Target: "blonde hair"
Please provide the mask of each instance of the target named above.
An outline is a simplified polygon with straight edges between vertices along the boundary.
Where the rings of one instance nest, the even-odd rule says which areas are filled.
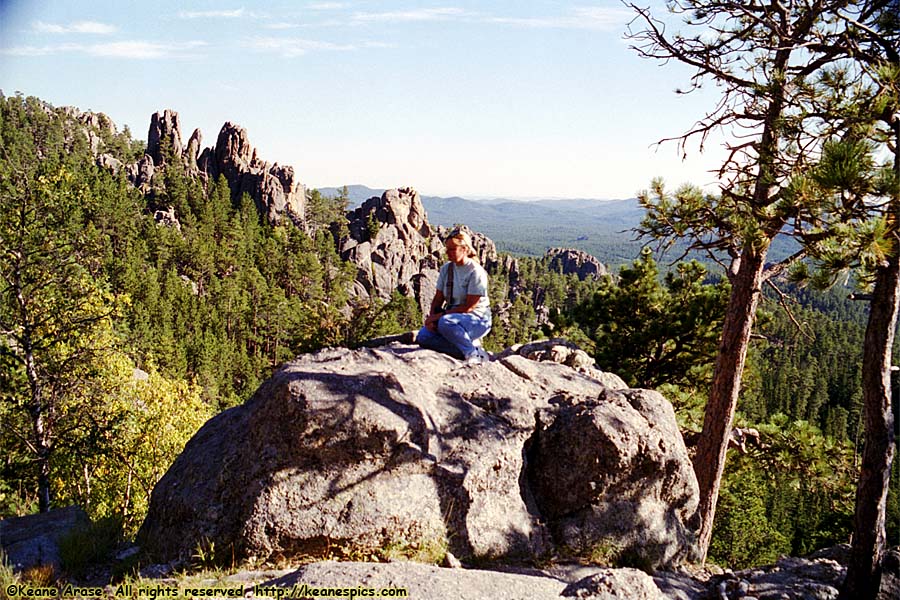
[[[454,229],[444,241],[445,247],[450,240],[457,240],[468,249],[467,255],[469,258],[473,258],[477,257],[471,237],[466,231],[459,229]]]

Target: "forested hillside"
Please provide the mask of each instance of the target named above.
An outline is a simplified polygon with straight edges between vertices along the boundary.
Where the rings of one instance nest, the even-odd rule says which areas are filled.
[[[93,517],[113,519],[130,535],[141,521],[150,490],[197,428],[211,415],[246,400],[275,367],[300,353],[418,328],[422,318],[406,299],[396,296],[389,302],[361,302],[351,294],[353,271],[337,256],[336,243],[349,202],[348,194],[311,192],[303,227],[287,222],[271,224],[248,196],[234,192],[223,177],[207,181],[191,175],[171,152],[146,194],[130,186],[122,170],[99,166],[83,121],[30,97],[0,97],[0,250],[3,254],[0,302],[0,433],[0,516],[30,513],[43,504],[81,504]],[[758,431],[730,461],[710,556],[730,566],[757,564],[848,539],[861,432],[860,359],[865,307],[846,300],[843,292],[823,294],[790,287],[787,314],[774,296],[764,304],[739,413],[739,426]],[[653,255],[634,246],[597,255],[606,262],[626,264],[618,276],[585,281],[553,271],[547,258],[519,255],[513,278],[506,260],[491,272],[491,296],[501,316],[486,344],[496,350],[541,336],[564,334],[591,351],[602,369],[620,374],[632,384],[661,388],[674,403],[688,438],[699,426],[727,290],[702,264],[676,264],[664,277]],[[124,164],[137,160],[145,145],[128,134],[100,130],[100,148]],[[508,251],[534,236],[549,208],[535,204],[533,229],[484,231]],[[601,239],[621,224],[586,212],[590,239]],[[889,535],[893,542],[900,534],[897,494],[890,494]],[[448,206],[445,218],[481,229],[466,209]],[[551,209],[564,216],[589,208],[576,205]],[[174,214],[174,220],[157,221],[156,211]]]

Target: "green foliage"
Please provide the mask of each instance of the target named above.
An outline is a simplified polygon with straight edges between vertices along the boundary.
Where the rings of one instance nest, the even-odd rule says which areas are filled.
[[[780,530],[769,521],[764,484],[761,473],[752,469],[736,472],[730,470],[726,473],[720,493],[713,536],[709,551],[709,559],[716,564],[727,565],[731,568],[744,568],[756,565],[774,563],[780,555],[789,553],[790,542]]]
[[[374,212],[370,212],[367,217],[366,226],[367,235],[369,241],[374,240],[377,236],[379,232],[380,228],[380,224],[376,217]]]
[[[755,346],[748,360],[748,381],[743,390],[740,410],[745,417],[754,422],[764,421],[772,415],[780,413],[791,419],[808,421],[838,440],[858,440],[861,405],[861,366],[865,316],[862,306],[840,297],[837,290],[824,293],[789,286],[790,297],[796,302],[790,306],[790,315],[779,306],[767,311],[759,318],[758,331],[767,341]]]
[[[6,368],[0,379],[5,382],[3,400],[10,412],[27,416],[27,424],[13,419],[14,434],[23,439],[37,470],[40,509],[49,509],[50,491],[48,478],[51,458],[60,433],[71,427],[71,415],[78,413],[77,393],[105,352],[111,347],[110,319],[119,310],[118,298],[107,290],[101,259],[101,232],[88,217],[100,204],[87,176],[93,166],[83,153],[68,149],[61,121],[51,119],[34,100],[16,97],[0,101],[0,206],[0,257],[0,354]]]
[[[728,292],[728,285],[705,285],[706,269],[697,262],[682,263],[661,282],[658,267],[649,250],[645,250],[633,264],[620,270],[618,281],[607,278],[596,293],[575,309],[575,320],[594,344],[594,355],[599,368],[617,373],[633,385],[644,387],[657,387],[666,383],[683,384],[703,381],[707,376],[716,348]]]
[[[449,549],[449,541],[444,537],[437,537],[418,540],[409,540],[401,536],[392,539],[385,543],[375,554],[378,559],[385,562],[394,562],[398,560],[406,560],[428,564],[440,565],[445,558]]]
[[[312,190],[308,195],[305,214],[307,226],[312,233],[335,226],[339,229],[347,225],[346,213],[349,205],[349,197],[348,188],[344,186],[336,197],[323,196],[318,190]]]
[[[204,186],[188,176],[171,148],[162,147],[166,165],[159,170],[148,200],[122,178],[96,166],[77,122],[32,98],[3,98],[0,107],[0,187],[4,210],[0,212],[0,247],[3,278],[0,293],[0,418],[4,460],[0,465],[0,509],[5,515],[31,512],[35,503],[34,481],[42,476],[59,502],[78,502],[95,518],[117,517],[131,534],[142,519],[152,487],[196,429],[218,409],[242,402],[276,365],[302,352],[345,341],[354,324],[347,308],[353,269],[338,258],[331,226],[345,199],[323,200],[312,211],[319,219],[309,233],[292,226],[273,226],[263,221],[248,196],[234,197],[223,177]],[[374,318],[370,331],[408,323],[415,315],[406,299],[395,299]],[[124,137],[107,135],[106,149],[128,161],[136,145]],[[158,225],[150,215],[154,209],[173,207],[181,228]],[[38,415],[44,425],[44,438],[30,439]],[[148,372],[147,381],[133,379],[135,365]]]
[[[81,505],[93,519],[116,517],[127,534],[135,533],[147,510],[152,489],[181,451],[187,441],[213,414],[210,406],[201,400],[200,389],[185,382],[168,380],[155,371],[136,377],[133,365],[124,356],[118,355],[108,359],[85,390],[85,403],[90,398],[92,412],[79,415],[84,422],[60,443],[60,455],[53,472],[60,502]]]
[[[123,529],[121,520],[115,517],[108,517],[92,522],[86,526],[67,533],[59,541],[59,549],[61,565],[63,569],[68,575],[80,578],[84,576],[88,569],[101,562],[109,560],[117,545],[123,538]]]
[[[405,296],[395,289],[389,302],[385,302],[379,299],[356,300],[350,303],[350,316],[341,324],[339,338],[335,345],[357,347],[367,340],[387,335],[410,331],[421,326],[423,318],[415,298]]]
[[[738,568],[773,562],[780,554],[805,555],[817,549],[845,541],[851,528],[856,475],[852,445],[823,436],[819,429],[804,421],[790,421],[783,415],[775,415],[768,422],[758,425],[761,443],[757,446],[750,443],[747,454],[732,453],[726,468],[709,557],[716,562]]]
[[[5,594],[9,586],[18,584],[20,580],[9,564],[5,554],[1,549],[0,551],[0,589]],[[5,596],[0,596],[1,597],[7,597]]]

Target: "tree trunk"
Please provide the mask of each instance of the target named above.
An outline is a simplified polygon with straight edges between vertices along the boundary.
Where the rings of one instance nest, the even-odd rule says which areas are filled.
[[[701,525],[698,542],[699,560],[705,561],[711,538],[716,507],[731,429],[739,395],[742,375],[746,359],[753,322],[760,295],[768,245],[761,250],[752,248],[749,243],[743,252],[737,272],[732,279],[732,289],[726,314],[714,369],[712,386],[705,412],[703,430],[699,440],[693,462],[699,486]]]
[[[47,415],[43,390],[36,366],[30,334],[27,327],[24,335],[26,375],[29,381],[31,396],[29,411],[32,421],[35,448],[37,456],[38,476],[38,490],[39,512],[43,513],[50,511],[50,477],[51,433],[46,419]]]
[[[857,488],[853,538],[850,559],[840,598],[844,600],[854,599],[873,600],[878,596],[881,579],[881,565],[886,543],[886,502],[890,479],[894,447],[894,437],[890,374],[893,346],[900,302],[900,240],[898,236],[898,218],[900,214],[900,196],[895,195],[888,216],[892,234],[892,250],[885,264],[877,269],[863,349],[862,377],[865,424],[865,438],[860,476]],[[896,141],[900,144],[900,115],[896,115],[892,124]],[[900,176],[900,146],[895,149],[894,170]]]
[[[878,268],[865,337],[862,369],[865,424],[865,438],[860,475],[857,488],[854,533],[848,570],[841,593],[843,599],[875,599],[878,593],[881,576],[881,559],[885,549],[886,537],[885,527],[886,503],[893,453],[893,414],[891,408],[890,369],[900,293],[900,255],[894,251],[888,265]]]

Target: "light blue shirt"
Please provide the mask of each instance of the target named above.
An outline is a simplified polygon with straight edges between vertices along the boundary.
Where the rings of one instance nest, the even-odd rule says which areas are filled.
[[[451,262],[447,262],[441,267],[435,288],[443,293],[451,308],[464,304],[468,295],[476,295],[481,297],[471,313],[482,318],[491,319],[490,303],[488,295],[488,276],[483,267],[476,261],[469,259],[464,265],[456,265]],[[447,298],[446,285],[449,269],[454,269],[452,297]]]

